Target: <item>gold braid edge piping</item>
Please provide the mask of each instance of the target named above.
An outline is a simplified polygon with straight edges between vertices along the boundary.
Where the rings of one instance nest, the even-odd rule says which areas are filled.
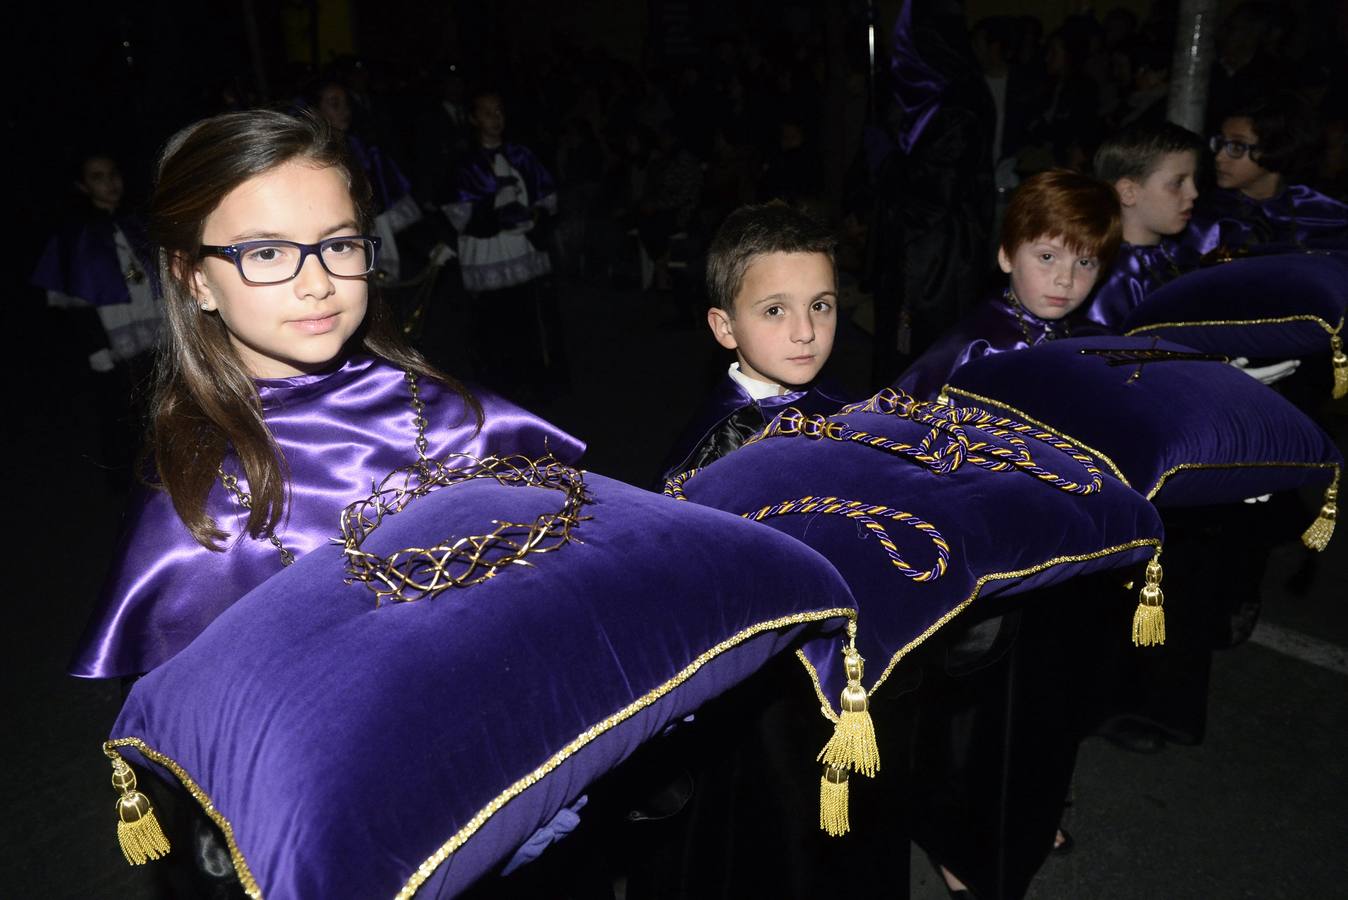
[[[857,612],[850,608],[836,608],[795,614],[759,623],[742,630],[701,653],[672,678],[580,734],[537,768],[517,781],[480,810],[433,854],[420,865],[396,896],[394,900],[410,899],[442,863],[510,800],[541,780],[591,741],[660,699],[690,678],[708,662],[720,654],[761,633],[786,627],[822,621],[831,618],[845,618],[854,622]]]
[[[1258,468],[1328,468],[1338,471],[1338,464],[1331,462],[1294,462],[1257,461],[1253,462],[1219,463],[1187,463],[1179,464],[1163,472],[1156,482],[1144,496],[1150,501],[1156,496],[1169,478],[1173,475],[1186,470]]]
[[[985,584],[992,581],[1024,577],[1041,572],[1060,564],[1087,561],[1147,546],[1159,548],[1162,542],[1156,538],[1141,538],[1122,544],[1085,554],[1057,557],[1023,569],[1008,572],[987,574],[979,578],[968,597],[941,617],[911,642],[896,652],[881,675],[867,691],[868,696],[873,695],[887,679],[899,661],[947,623],[977,598]],[[797,650],[797,656],[808,671],[823,707],[825,716],[835,720],[837,715],[828,699],[824,697],[817,672],[801,650]]]
[[[1235,320],[1210,320],[1155,323],[1138,327],[1126,332],[1124,336],[1133,336],[1160,329],[1213,326],[1242,326],[1283,324],[1299,321],[1309,321],[1318,325],[1331,335],[1339,333],[1344,326],[1344,318],[1340,319],[1336,328],[1320,317],[1308,314],[1299,314],[1282,317]]]

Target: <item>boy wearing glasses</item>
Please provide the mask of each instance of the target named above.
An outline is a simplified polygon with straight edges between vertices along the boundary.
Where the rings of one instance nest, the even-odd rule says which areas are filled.
[[[1262,245],[1283,245],[1281,249],[1312,248],[1348,250],[1348,206],[1306,186],[1288,183],[1288,178],[1305,164],[1316,148],[1318,133],[1312,126],[1310,113],[1299,97],[1288,91],[1235,108],[1222,122],[1221,132],[1209,142],[1215,157],[1217,190],[1206,193],[1197,204],[1182,243],[1198,255],[1216,262],[1254,251]]]
[[[1113,267],[1085,313],[1089,319],[1117,331],[1130,312],[1153,290],[1194,266],[1185,263],[1175,236],[1181,234],[1189,223],[1198,193],[1195,180],[1203,143],[1197,135],[1171,122],[1137,124],[1107,139],[1098,149],[1093,162],[1096,176],[1113,187],[1120,200],[1123,242]]]

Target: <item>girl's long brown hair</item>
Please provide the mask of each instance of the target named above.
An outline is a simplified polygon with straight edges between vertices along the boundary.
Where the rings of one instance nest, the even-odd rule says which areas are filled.
[[[206,512],[206,502],[227,449],[233,449],[243,470],[252,500],[246,530],[254,538],[274,531],[284,514],[289,489],[286,462],[265,424],[258,390],[232,345],[221,317],[200,312],[190,281],[198,262],[205,221],[229,192],[250,179],[294,159],[337,168],[346,176],[364,231],[370,226],[368,180],[349,160],[342,140],[317,116],[256,110],[221,115],[194,123],[171,138],[160,156],[149,218],[150,236],[156,246],[166,309],[166,335],[156,366],[148,447],[161,485],[169,493],[176,511],[198,542],[214,550],[227,535]],[[361,349],[421,376],[437,380],[462,397],[480,429],[484,417],[480,406],[461,384],[437,370],[403,341],[375,287],[370,285],[367,315],[346,349]]]

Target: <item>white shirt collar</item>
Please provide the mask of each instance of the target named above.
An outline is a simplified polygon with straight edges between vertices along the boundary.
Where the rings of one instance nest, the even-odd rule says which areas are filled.
[[[739,363],[735,362],[730,365],[728,372],[729,376],[749,394],[752,399],[756,401],[782,395],[787,392],[784,388],[777,384],[765,382],[749,377],[740,371]]]

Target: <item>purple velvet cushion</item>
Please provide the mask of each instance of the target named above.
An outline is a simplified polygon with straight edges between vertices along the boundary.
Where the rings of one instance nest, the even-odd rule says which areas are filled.
[[[1188,273],[1153,292],[1136,308],[1122,326],[1128,335],[1164,337],[1203,351],[1235,357],[1288,359],[1323,355],[1328,350],[1331,335],[1340,332],[1348,302],[1348,254],[1324,252],[1251,257]]]
[[[1275,491],[1329,483],[1343,459],[1329,438],[1318,426],[1276,392],[1223,362],[1186,359],[1160,360],[1138,364],[1151,349],[1194,355],[1189,347],[1137,336],[1064,339],[1023,351],[974,361],[955,373],[945,391],[955,404],[968,402],[1040,422],[1097,452],[1119,477],[1159,505],[1180,506],[1228,502]],[[1097,351],[1119,351],[1117,366]]]
[[[927,448],[943,462],[926,465],[911,456],[870,445],[919,447],[931,427],[899,414],[845,410],[815,424],[835,437],[779,436],[757,439],[709,466],[673,481],[668,491],[689,500],[744,515],[798,500],[790,513],[763,517],[761,521],[807,544],[829,559],[848,581],[858,606],[858,649],[868,662],[864,686],[874,691],[899,659],[975,598],[1020,592],[1060,581],[1078,573],[1125,565],[1151,556],[1163,532],[1157,513],[1142,497],[1105,473],[1095,478],[1079,459],[1032,438],[1024,439],[1027,465],[996,472],[977,463],[995,457],[982,442],[1015,451],[1016,444],[980,428],[965,427],[968,455],[952,469],[940,473],[959,452],[942,437]],[[862,518],[849,516],[817,498],[858,501],[883,534]],[[830,700],[835,700],[833,666],[810,655]],[[1080,488],[1092,484],[1088,493],[1073,493],[1049,482],[1055,476]],[[943,552],[948,557],[944,572],[934,575]],[[768,429],[780,428],[785,420],[780,415]]]
[[[499,863],[644,741],[753,672],[773,655],[813,639],[832,648],[854,602],[836,571],[813,551],[773,531],[713,510],[677,502],[597,475],[584,476],[592,497],[570,543],[503,570],[486,583],[377,609],[365,584],[346,584],[340,547],[319,548],[230,607],[181,653],[137,682],[113,730],[113,738],[141,738],[141,756],[187,775],[210,798],[237,846],[236,865],[270,899],[391,897],[424,876],[426,896],[453,895]],[[527,521],[561,504],[556,491],[476,481],[441,489],[384,521],[364,547],[379,553],[492,530],[492,519]],[[800,747],[806,760],[819,748]]]

